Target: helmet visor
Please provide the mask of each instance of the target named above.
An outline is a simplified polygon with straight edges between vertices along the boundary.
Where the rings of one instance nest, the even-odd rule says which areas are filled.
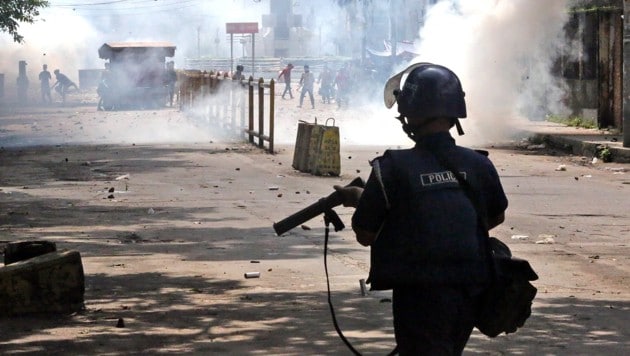
[[[400,90],[401,88],[400,84],[404,75],[409,73],[416,68],[427,65],[429,65],[432,63],[424,62],[419,62],[411,65],[404,70],[393,76],[386,82],[384,89],[384,101],[385,105],[388,109],[392,107],[396,101],[396,92]]]

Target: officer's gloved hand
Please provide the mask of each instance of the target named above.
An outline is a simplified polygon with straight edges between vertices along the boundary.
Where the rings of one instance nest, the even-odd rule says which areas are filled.
[[[360,197],[363,191],[363,188],[354,186],[346,187],[338,185],[334,185],[333,187],[340,195],[343,206],[348,207],[357,207]]]

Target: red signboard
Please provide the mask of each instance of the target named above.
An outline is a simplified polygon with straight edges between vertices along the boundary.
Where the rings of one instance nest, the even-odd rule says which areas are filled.
[[[259,32],[258,27],[258,23],[256,22],[242,22],[240,23],[226,23],[226,32],[230,34],[234,34],[234,33],[238,34],[247,33],[257,33]]]

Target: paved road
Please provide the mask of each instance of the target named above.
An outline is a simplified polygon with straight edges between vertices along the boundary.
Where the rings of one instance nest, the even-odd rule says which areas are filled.
[[[3,242],[32,237],[54,240],[60,247],[80,250],[86,274],[86,310],[67,317],[26,317],[0,320],[0,351],[9,354],[150,354],[163,353],[251,355],[264,354],[344,354],[348,352],[334,332],[328,311],[323,264],[323,220],[316,218],[282,236],[276,236],[271,224],[331,193],[333,184],[347,183],[356,176],[368,178],[368,160],[384,151],[385,147],[342,145],[342,173],[340,177],[318,177],[292,170],[292,145],[279,146],[275,156],[239,143],[141,144],[25,147],[0,149],[0,230]],[[630,230],[629,166],[621,164],[594,164],[587,158],[544,154],[535,150],[490,149],[490,153],[499,170],[510,202],[506,223],[492,232],[512,247],[515,255],[529,259],[540,276],[534,311],[525,328],[514,334],[490,340],[475,332],[465,354],[587,355],[628,353],[630,340],[627,324],[630,319],[630,256],[627,238]],[[366,354],[383,355],[393,346],[389,297],[387,292],[360,296],[359,280],[367,276],[369,251],[357,244],[348,229],[331,234],[330,259],[331,284],[340,324],[356,347]],[[352,210],[339,207],[341,218],[348,224]],[[260,278],[244,279],[244,272],[260,272]],[[114,119],[135,118],[133,113],[119,113]],[[125,320],[125,328],[115,328],[119,317]],[[176,121],[182,119],[174,114],[167,120]],[[102,117],[87,118],[97,123]]]
[[[80,148],[61,147],[45,150],[22,150],[15,161],[12,150],[3,151],[4,168],[28,174],[2,177],[2,231],[6,239],[37,237],[54,239],[63,247],[81,251],[87,279],[86,312],[61,321],[47,320],[44,327],[33,328],[41,319],[2,321],[3,328],[18,324],[2,337],[1,347],[13,351],[43,348],[60,351],[108,353],[164,350],[237,354],[275,353],[282,354],[335,354],[345,350],[331,326],[327,309],[322,261],[323,223],[318,217],[307,223],[311,230],[298,228],[278,238],[271,228],[272,223],[330,193],[332,185],[349,181],[353,176],[367,176],[367,160],[383,148],[344,148],[342,178],[316,177],[293,171],[288,147],[275,157],[243,146],[160,147],[144,146]],[[494,150],[490,153],[499,168],[511,203],[506,223],[495,232],[521,256],[530,260],[542,278],[536,284],[540,292],[527,327],[516,334],[489,341],[476,333],[467,349],[472,353],[618,354],[628,345],[627,324],[630,293],[628,286],[628,177],[614,171],[573,165],[561,159]],[[354,343],[367,353],[382,354],[391,343],[391,323],[387,292],[360,297],[359,279],[365,278],[368,266],[368,251],[355,243],[349,230],[332,234],[330,267],[335,300],[342,326]],[[259,279],[243,279],[244,272],[262,272]],[[114,328],[118,316],[127,320],[125,330]],[[351,211],[340,207],[341,218],[348,223]],[[107,199],[109,187],[115,187],[114,199]],[[554,244],[535,243],[552,236]],[[555,170],[564,163],[567,171]]]

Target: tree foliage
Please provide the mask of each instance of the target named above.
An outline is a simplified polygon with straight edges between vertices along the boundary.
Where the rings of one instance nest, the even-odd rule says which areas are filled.
[[[18,32],[18,30],[20,23],[33,23],[36,17],[39,16],[39,9],[48,6],[49,4],[47,0],[0,0],[0,32],[6,32],[10,34],[15,42],[20,43],[25,39]]]

